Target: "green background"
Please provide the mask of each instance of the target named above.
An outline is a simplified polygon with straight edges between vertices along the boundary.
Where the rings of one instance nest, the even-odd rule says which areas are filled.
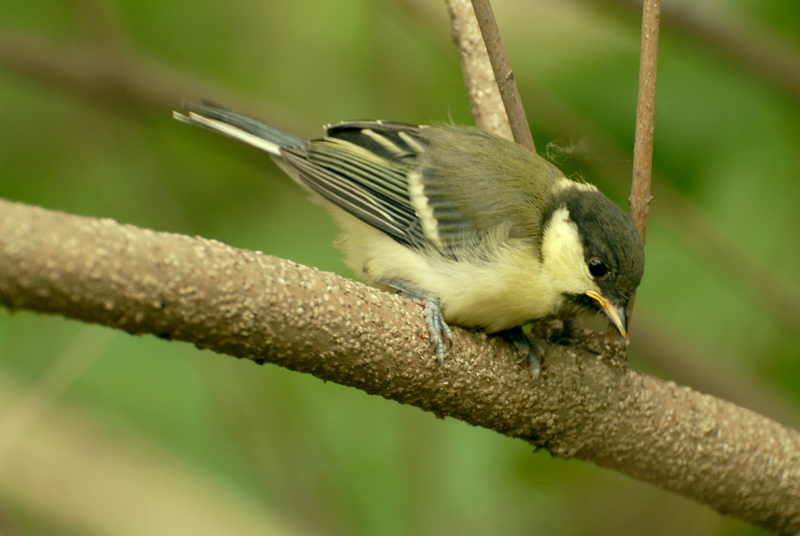
[[[584,462],[556,459],[519,441],[306,376],[198,350],[186,344],[130,335],[59,318],[0,308],[0,533],[27,535],[131,534],[332,534],[740,535],[762,532],[687,500]],[[320,135],[322,124],[346,119],[379,118],[415,122],[472,122],[443,2],[419,0],[245,1],[32,0],[0,3],[0,197],[81,215],[107,217],[146,228],[202,236],[348,275],[333,244],[337,233],[330,219],[255,149],[170,119],[182,99],[210,98],[306,136]],[[647,267],[632,325],[630,366],[736,401],[795,427],[800,426],[800,52],[800,5],[794,0],[713,0],[668,3],[702,25],[696,36],[665,13],[661,40],[654,165],[656,175],[647,246]],[[627,209],[638,77],[639,16],[613,1],[497,1],[494,7],[540,153],[548,150],[565,170],[595,183]],[[730,47],[707,38],[719,29],[732,33],[744,53],[761,53],[785,63],[772,78],[762,70],[767,61],[739,62]]]

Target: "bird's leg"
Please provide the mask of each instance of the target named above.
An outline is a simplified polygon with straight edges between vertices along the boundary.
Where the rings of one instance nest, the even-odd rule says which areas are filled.
[[[519,354],[518,364],[527,360],[532,377],[532,382],[536,381],[540,375],[541,369],[540,363],[544,361],[544,352],[542,348],[528,337],[523,331],[521,326],[519,326],[503,332],[507,339],[515,348]]]
[[[439,368],[442,365],[447,348],[452,345],[452,331],[444,319],[438,297],[432,293],[416,287],[400,280],[389,280],[382,283],[399,291],[399,294],[423,306],[425,319],[438,363]]]

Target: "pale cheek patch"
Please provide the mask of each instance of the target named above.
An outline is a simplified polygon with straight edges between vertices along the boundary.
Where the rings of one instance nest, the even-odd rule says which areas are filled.
[[[583,247],[578,232],[577,226],[570,220],[569,211],[565,208],[560,208],[554,212],[543,237],[542,254],[544,260],[543,265],[543,270],[551,281],[553,286],[564,293],[582,294],[589,290],[594,290],[596,286],[585,264]]]

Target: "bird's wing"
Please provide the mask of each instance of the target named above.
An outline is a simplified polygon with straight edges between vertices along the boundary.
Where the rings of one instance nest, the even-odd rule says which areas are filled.
[[[425,138],[419,134],[427,128],[402,123],[379,121],[353,121],[327,126],[327,137],[307,142],[303,146],[281,147],[280,156],[297,171],[298,179],[317,194],[404,244],[421,249],[435,248],[447,256],[456,256],[459,249],[478,235],[475,225],[467,219],[448,197],[437,191],[436,182],[427,180],[434,175],[426,167],[422,156],[428,147]]]

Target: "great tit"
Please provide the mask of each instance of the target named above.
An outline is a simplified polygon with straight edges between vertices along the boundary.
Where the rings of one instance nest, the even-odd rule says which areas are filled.
[[[527,340],[519,327],[536,319],[573,315],[582,311],[603,312],[624,337],[627,331],[626,306],[641,280],[644,267],[644,248],[630,218],[592,184],[569,179],[558,168],[529,150],[482,129],[465,126],[422,126],[386,121],[348,121],[325,126],[326,136],[310,141],[205,101],[202,105],[185,104],[183,113],[174,112],[176,119],[233,137],[267,152],[289,176],[323,202],[343,232],[341,243],[348,265],[366,281],[399,292],[421,304],[440,365],[451,340],[450,323],[491,333],[511,330],[512,340],[528,357],[534,379],[539,375],[538,347]]]

